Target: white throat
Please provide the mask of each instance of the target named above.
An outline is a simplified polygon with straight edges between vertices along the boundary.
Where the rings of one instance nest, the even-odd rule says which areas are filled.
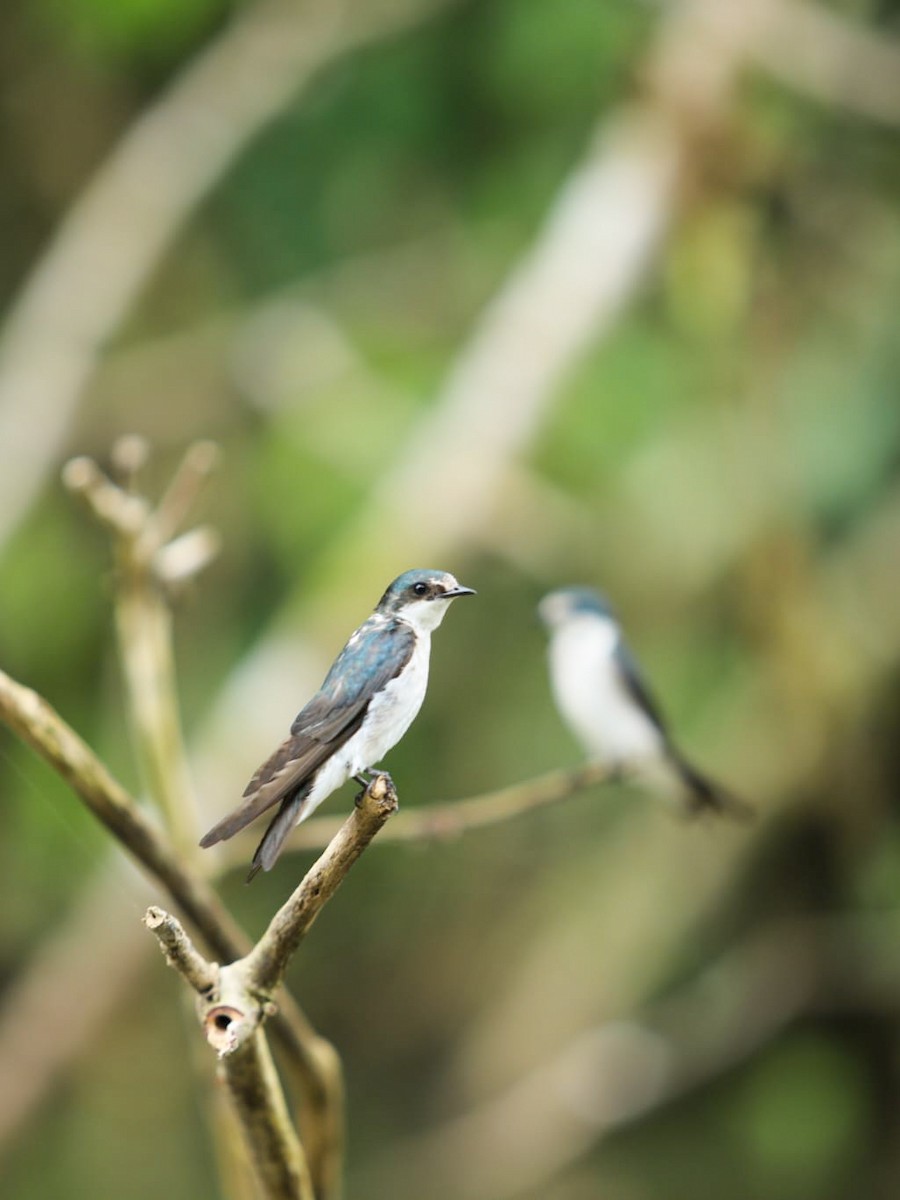
[[[452,600],[439,598],[437,599],[426,599],[414,601],[404,606],[397,614],[398,618],[406,622],[420,635],[428,635],[440,625]]]

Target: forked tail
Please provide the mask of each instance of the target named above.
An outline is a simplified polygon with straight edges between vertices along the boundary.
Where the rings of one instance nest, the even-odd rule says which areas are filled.
[[[260,870],[270,870],[279,856],[286,837],[297,822],[310,789],[308,785],[297,792],[283,800],[275,816],[270,823],[253,856],[251,868],[245,882],[250,883]]]

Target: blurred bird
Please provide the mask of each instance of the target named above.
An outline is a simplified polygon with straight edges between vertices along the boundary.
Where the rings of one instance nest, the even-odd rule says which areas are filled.
[[[291,828],[310,815],[321,802],[352,776],[365,787],[372,768],[402,737],[421,708],[427,685],[431,632],[440,624],[452,599],[475,592],[459,584],[453,575],[436,570],[413,569],[392,581],[370,617],[353,633],[329,671],[321,687],[295,718],[288,739],[260,766],[245,789],[241,803],[206,834],[199,844],[205,848],[230,837],[277,803],[279,807],[253,857],[248,883],[260,869],[271,869]]]
[[[644,681],[606,599],[591,588],[575,587],[554,591],[543,598],[537,610],[550,635],[549,656],[551,684],[556,704],[563,718],[592,760],[630,771],[656,789],[676,793],[691,812],[716,811],[743,818],[752,815],[752,807],[698,771],[674,745],[657,704]]]

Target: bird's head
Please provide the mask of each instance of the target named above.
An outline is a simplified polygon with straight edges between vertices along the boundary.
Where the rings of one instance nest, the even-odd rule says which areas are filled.
[[[579,618],[590,617],[615,620],[611,606],[605,597],[595,589],[580,586],[559,589],[549,593],[538,604],[538,613],[546,628],[550,631]]]
[[[421,631],[429,631],[439,625],[451,601],[456,597],[475,594],[473,589],[460,585],[453,575],[439,570],[423,569],[413,569],[403,573],[391,583],[380,600],[376,610],[380,614],[400,617]]]

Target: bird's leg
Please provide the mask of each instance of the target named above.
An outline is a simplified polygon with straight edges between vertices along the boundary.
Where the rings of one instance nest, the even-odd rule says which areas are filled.
[[[361,791],[355,796],[355,804],[358,806],[361,802],[363,797],[377,778],[382,777],[386,779],[389,787],[394,791],[394,786],[392,778],[388,772],[381,770],[374,770],[370,768],[356,773],[353,777],[361,786]]]
[[[370,786],[375,776],[370,769],[363,769],[353,775],[354,780],[360,784],[361,790],[355,795],[354,800],[355,805],[359,806],[367,790]]]

